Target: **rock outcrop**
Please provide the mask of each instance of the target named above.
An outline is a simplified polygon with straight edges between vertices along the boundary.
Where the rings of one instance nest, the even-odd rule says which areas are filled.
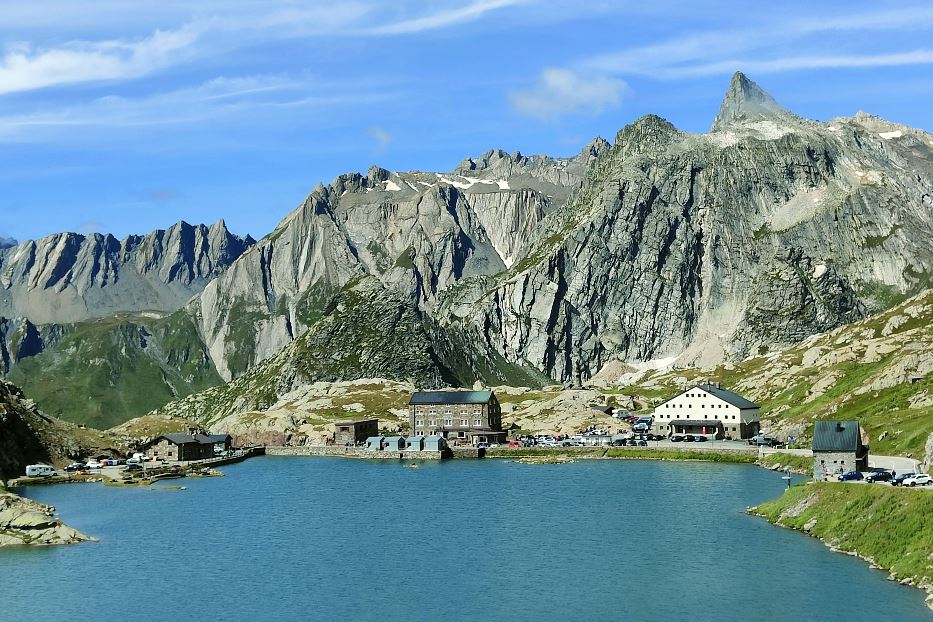
[[[54,508],[15,495],[0,488],[0,546],[71,544],[91,540],[91,538],[62,523],[60,519],[54,515]]]

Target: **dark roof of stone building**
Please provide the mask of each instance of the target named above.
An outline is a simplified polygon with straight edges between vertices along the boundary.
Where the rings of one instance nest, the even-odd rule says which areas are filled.
[[[164,438],[177,445],[192,444],[211,444],[219,442],[225,442],[229,436],[225,434],[206,435],[201,433],[193,435],[184,433],[169,433],[161,436],[160,438]]]
[[[817,421],[814,428],[812,447],[813,451],[836,451],[841,452],[858,451],[861,447],[861,439],[858,420],[843,420],[841,421]]]
[[[712,384],[701,384],[696,387],[713,395],[740,409],[744,409],[759,408],[759,405],[741,396],[734,392]]]
[[[420,391],[412,394],[409,404],[416,405],[445,404],[485,404],[490,402],[494,395],[492,391]]]

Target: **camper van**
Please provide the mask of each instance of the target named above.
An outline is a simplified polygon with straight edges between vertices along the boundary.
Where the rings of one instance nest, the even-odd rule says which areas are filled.
[[[57,473],[53,467],[46,465],[36,464],[38,465],[28,465],[26,468],[26,477],[44,477],[53,476]]]

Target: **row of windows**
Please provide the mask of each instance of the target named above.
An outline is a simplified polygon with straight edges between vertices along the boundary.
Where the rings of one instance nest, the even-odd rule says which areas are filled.
[[[734,420],[738,418],[738,415],[724,415],[720,416],[718,415],[712,415],[718,419],[725,420],[731,419]],[[680,418],[680,415],[668,414],[662,414],[658,416],[661,419],[667,418],[670,419]]]
[[[667,408],[682,408],[685,406],[682,404],[671,404],[669,403],[664,406]],[[711,404],[709,408],[727,408],[728,406],[721,404]],[[687,404],[687,408],[693,408],[692,404]],[[701,403],[700,408],[704,408],[707,406]]]
[[[469,420],[465,419],[460,419],[460,427],[469,427]],[[424,419],[419,419],[415,423],[416,427],[423,427],[425,423]],[[480,426],[484,423],[482,419],[478,418],[474,420],[474,426]],[[441,420],[429,419],[427,425],[434,426]],[[453,426],[453,419],[444,419],[444,425],[449,426]]]

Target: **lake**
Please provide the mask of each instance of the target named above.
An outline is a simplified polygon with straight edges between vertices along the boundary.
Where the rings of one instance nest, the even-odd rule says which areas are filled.
[[[263,457],[223,468],[226,478],[174,480],[188,490],[104,488],[100,483],[23,488],[24,495],[56,507],[66,522],[101,541],[72,546],[0,550],[0,620],[474,620],[792,621],[931,620],[920,590],[899,586],[855,558],[830,552],[820,541],[743,514],[745,507],[779,495],[785,485],[778,474],[752,466],[693,462],[585,461],[560,465],[525,465],[502,460],[428,462],[411,469],[405,463],[331,458]]]

